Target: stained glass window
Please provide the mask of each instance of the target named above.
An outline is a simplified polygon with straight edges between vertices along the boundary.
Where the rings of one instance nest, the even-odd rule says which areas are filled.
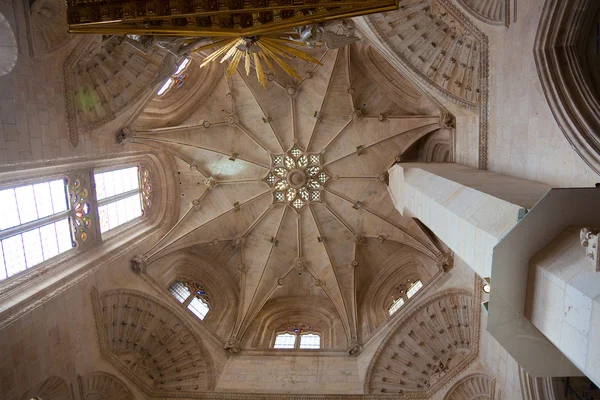
[[[410,298],[420,290],[423,286],[422,282],[420,280],[416,280],[408,290],[407,293],[407,297]]]
[[[65,179],[56,179],[49,181],[0,190],[0,207],[2,211],[0,215],[0,281],[50,259],[73,248],[74,244],[70,227],[69,204]]]
[[[195,282],[185,280],[181,281],[175,281],[168,289],[171,294],[190,311],[200,319],[203,320],[210,310],[209,303],[205,300],[208,300],[208,295],[203,286]]]
[[[188,66],[189,66],[190,60],[188,57],[179,64],[177,69],[173,74],[158,91],[156,95],[161,96],[169,90],[174,87],[181,87],[184,83],[187,78],[187,74],[184,73]]]
[[[117,227],[142,216],[143,214],[143,207],[142,199],[144,192],[140,184],[140,167],[130,167],[128,168],[93,174],[94,178],[98,203],[98,210],[101,234],[107,232]]]

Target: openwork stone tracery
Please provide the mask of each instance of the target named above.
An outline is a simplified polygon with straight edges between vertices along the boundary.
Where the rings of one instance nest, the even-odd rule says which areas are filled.
[[[285,203],[289,205],[297,211],[300,211],[306,204],[322,201],[322,187],[331,177],[323,170],[322,163],[322,158],[320,154],[309,154],[303,151],[295,144],[291,150],[284,154],[271,156],[272,168],[264,180],[273,190],[273,203]]]

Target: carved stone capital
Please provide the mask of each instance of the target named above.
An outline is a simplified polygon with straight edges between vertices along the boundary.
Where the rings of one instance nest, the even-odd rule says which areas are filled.
[[[231,354],[238,354],[241,350],[241,344],[240,340],[234,337],[232,337],[225,343],[224,348],[226,350]]]
[[[347,351],[349,355],[353,356],[357,356],[362,352],[363,348],[362,344],[358,341],[358,340],[354,339],[353,340],[349,340],[347,344]]]
[[[581,230],[580,235],[581,245],[585,248],[586,256],[595,262],[596,271],[600,273],[600,258],[598,252],[600,245],[600,229],[596,229],[587,227]]]
[[[146,271],[148,264],[148,259],[146,256],[140,255],[135,255],[131,261],[132,270],[138,275]]]
[[[117,143],[123,145],[128,144],[133,142],[134,137],[134,133],[132,129],[128,127],[124,127],[121,131],[117,133],[116,138]]]
[[[441,254],[437,261],[437,266],[445,272],[447,272],[451,270],[454,266],[454,262],[453,255],[451,254]]]

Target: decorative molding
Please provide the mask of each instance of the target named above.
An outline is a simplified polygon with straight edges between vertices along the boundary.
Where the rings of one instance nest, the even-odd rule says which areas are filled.
[[[28,400],[38,398],[42,399],[63,400],[72,400],[73,398],[68,384],[63,378],[56,376],[51,376],[42,382],[35,385],[21,396],[21,400]]]
[[[153,297],[137,291],[127,290],[113,290],[99,294],[95,287],[91,293],[98,338],[102,355],[116,368],[148,395],[167,395],[174,390],[191,393],[195,391],[211,391],[213,386],[213,366],[212,361],[195,330],[179,315],[179,311]]]
[[[479,308],[480,290],[475,290],[475,297],[471,292],[461,289],[451,289],[433,295],[397,323],[397,328],[392,330],[381,343],[372,360],[365,379],[365,392],[373,392],[375,388],[375,378],[379,379],[377,383],[381,391],[410,395],[416,398],[429,398],[476,360],[479,354],[480,316]],[[397,368],[403,363],[403,372],[394,372],[390,381],[386,375],[391,366],[383,365],[384,360],[393,360]],[[475,288],[480,282],[480,278],[475,278]]]
[[[498,26],[504,26],[508,27],[510,24],[510,10],[509,6],[511,0],[457,0],[458,3],[473,17],[487,24]]]
[[[81,399],[82,400],[134,400],[134,397],[125,383],[115,376],[111,374],[103,372],[94,372],[81,376],[77,377]]]
[[[489,400],[493,399],[493,392],[495,379],[485,374],[472,374],[463,378],[454,384],[448,391],[443,400]]]

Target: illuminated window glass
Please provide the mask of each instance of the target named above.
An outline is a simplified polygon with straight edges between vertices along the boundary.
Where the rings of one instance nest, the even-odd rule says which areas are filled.
[[[281,333],[276,336],[274,347],[276,349],[291,349],[295,348],[296,341],[297,337],[297,335],[289,333]]]
[[[0,281],[54,257],[73,248],[74,244],[71,232],[66,184],[64,178],[49,181],[0,190],[0,256]]]
[[[181,87],[184,83],[187,78],[187,74],[184,73],[188,66],[189,66],[190,60],[188,57],[179,64],[176,70],[173,74],[158,91],[156,95],[161,96],[174,87]]]
[[[197,317],[202,320],[204,319],[210,310],[210,307],[207,301],[209,297],[203,286],[195,282],[184,280],[186,281],[176,281],[168,289],[173,296]]]
[[[191,294],[190,290],[187,287],[184,283],[180,282],[174,282],[169,288],[170,293],[181,303],[183,303],[188,299]]]
[[[417,281],[413,283],[411,287],[408,289],[407,293],[407,297],[410,298],[420,290],[423,286],[422,282],[419,280],[417,280]]]
[[[209,308],[208,304],[203,301],[203,300],[199,298],[194,296],[188,305],[188,309],[193,313],[200,319],[203,320],[208,312],[209,312]]]
[[[98,210],[101,234],[107,232],[117,227],[142,216],[143,215],[142,196],[142,189],[140,184],[139,167],[128,168],[94,174],[94,178],[98,203]]]
[[[400,309],[404,304],[404,300],[402,298],[398,298],[400,299],[395,300],[392,304],[388,311],[390,316],[392,315]]]
[[[320,335],[316,334],[304,334],[300,336],[300,343],[299,347],[302,349],[319,349],[320,347]]]

